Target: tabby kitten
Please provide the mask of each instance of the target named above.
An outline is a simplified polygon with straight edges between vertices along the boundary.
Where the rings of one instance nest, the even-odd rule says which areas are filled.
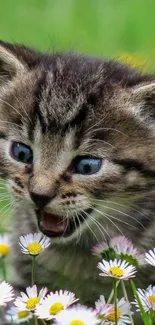
[[[129,238],[142,250],[155,246],[154,230],[155,226],[155,202],[154,198],[155,178],[155,75],[144,75],[127,66],[111,60],[107,60],[70,53],[47,53],[43,54],[27,47],[5,43],[0,41],[0,176],[6,180],[8,189],[14,199],[14,210],[12,216],[11,228],[14,251],[13,272],[14,283],[20,289],[30,284],[30,258],[21,254],[18,242],[19,236],[32,232],[39,231],[52,238],[52,246],[38,258],[36,281],[41,287],[47,285],[50,289],[65,288],[73,291],[80,297],[82,302],[90,304],[108,287],[108,282],[98,277],[97,261],[91,254],[92,245],[103,240],[108,241],[109,237],[122,233]],[[153,281],[153,275],[150,274],[150,279],[144,277],[145,281]]]

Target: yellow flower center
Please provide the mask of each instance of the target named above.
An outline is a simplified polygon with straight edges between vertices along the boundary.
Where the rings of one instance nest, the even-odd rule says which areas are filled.
[[[40,243],[34,242],[32,242],[28,244],[27,248],[30,254],[37,254],[41,252],[42,251],[42,247]]]
[[[23,311],[19,311],[17,314],[18,318],[25,318],[29,316],[29,311],[25,311],[27,310]]]
[[[124,275],[124,272],[121,268],[113,266],[113,267],[110,268],[109,271],[112,275],[120,277]]]
[[[64,305],[60,302],[55,302],[54,305],[53,303],[49,309],[49,313],[53,315],[55,315],[59,312],[64,309]]]
[[[39,304],[40,298],[41,297],[32,297],[28,299],[26,303],[26,308],[30,309],[34,309],[36,306],[38,302]]]
[[[70,322],[69,325],[85,325],[85,323],[83,321],[79,320],[74,320]]]
[[[148,300],[151,302],[155,303],[155,295],[150,295],[152,296],[148,296]]]
[[[110,313],[107,317],[106,315],[106,319],[109,321],[115,322],[115,309],[113,306]],[[117,308],[116,314],[117,320],[120,318],[121,314],[120,310],[118,309]]]
[[[0,254],[4,256],[5,256],[9,253],[10,249],[10,245],[9,245],[5,243],[0,243]]]

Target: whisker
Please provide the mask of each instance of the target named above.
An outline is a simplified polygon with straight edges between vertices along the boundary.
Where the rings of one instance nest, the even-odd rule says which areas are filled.
[[[110,215],[107,213],[105,213],[107,216],[117,221],[119,221],[119,222],[129,226],[134,229],[136,229],[138,228],[134,226],[125,221],[118,218],[119,217],[115,217],[111,215]]]
[[[2,187],[3,186],[0,186],[0,190],[4,190],[7,191],[6,186]]]
[[[6,199],[6,197],[2,198],[0,196],[0,202],[7,201],[11,199],[7,197]]]
[[[11,124],[9,125],[15,126],[21,129],[22,131],[23,129],[23,127],[22,126],[17,124],[17,123],[12,122],[3,120],[3,122],[1,119],[0,123],[7,124]]]
[[[10,107],[18,114],[22,117],[22,119],[26,120],[24,121],[27,122],[27,121],[25,117],[23,117],[23,116],[16,108],[6,101],[0,98],[0,101],[4,103]]]
[[[79,231],[79,237],[77,241],[77,245],[79,241],[80,241],[82,232],[81,223],[77,212],[75,210],[77,220],[78,220],[79,227],[77,228],[81,229]]]
[[[107,217],[107,220],[111,222],[118,231],[124,236],[124,235],[120,228],[110,219],[111,217],[112,216],[108,217],[109,216],[105,213],[104,213],[97,209],[93,207],[93,210],[97,211],[99,213],[105,217],[106,219]]]
[[[93,200],[105,203],[111,203],[116,205],[121,206],[125,208],[127,208],[127,206],[123,204],[121,204],[117,202],[109,200],[105,200],[95,199]],[[133,203],[131,207],[130,205],[130,209],[136,212],[137,212],[144,217],[150,221],[151,219],[140,211],[138,210],[138,206],[134,204]],[[132,207],[135,206],[136,208],[136,209]]]
[[[8,213],[10,210],[12,206],[13,208],[13,202],[9,202],[11,203],[7,205],[5,205],[4,210],[3,208],[0,212],[4,211],[3,212],[1,215],[1,217],[4,216],[3,221],[5,217],[6,218],[9,216],[5,213]]]
[[[115,148],[115,146],[114,146],[108,142],[104,140],[98,139],[88,139],[87,143],[89,144],[89,142],[94,142],[94,143],[98,142],[96,141],[101,142],[110,146],[113,148]]]
[[[1,187],[0,185],[0,195],[2,194],[6,194],[9,195],[9,192],[8,192],[6,187]],[[1,190],[4,190],[4,192],[2,191]]]
[[[6,184],[4,184],[0,182],[0,189],[6,189]]]
[[[96,235],[92,229],[89,225],[87,221],[84,217],[82,217],[84,216],[79,213],[83,220],[86,224],[88,228],[93,235],[97,241],[98,242],[99,242],[97,237],[96,236]]]
[[[107,231],[99,221],[95,219],[92,215],[89,215],[86,211],[82,211],[89,217],[87,218],[91,218],[89,219],[93,221],[92,222],[96,225],[100,232],[103,236],[105,241],[107,242],[104,232],[103,233],[101,229],[102,227],[103,231],[105,231],[105,232],[108,236],[109,237],[110,237],[109,233]]]
[[[5,188],[1,187],[0,186],[0,195],[3,194],[9,194],[9,193],[6,188],[5,186]],[[6,190],[4,192],[2,191],[1,190]]]
[[[29,116],[23,105],[21,103],[15,94],[13,94],[14,98],[16,99],[23,111],[25,113],[29,120],[32,125],[33,125],[32,121]]]
[[[16,208],[12,203],[12,208],[10,204],[10,207],[7,208],[4,213],[5,213],[5,215],[3,219],[0,223],[0,227],[4,227],[5,224],[9,222],[8,221],[10,217],[10,214],[11,216],[13,212]],[[9,215],[6,214],[9,212]],[[8,224],[7,227],[8,229]]]
[[[86,130],[86,134],[88,135],[89,133],[93,134],[94,132],[101,131],[101,130],[106,131],[111,130],[109,131],[114,131],[121,134],[126,136],[127,138],[128,136],[128,135],[119,130],[112,128],[100,127],[102,128],[99,128],[95,129],[90,132],[87,132],[89,130]]]
[[[96,126],[101,123],[102,123],[103,119],[96,122],[96,123],[87,129],[87,133],[88,132],[93,129],[96,127],[94,126]]]
[[[4,196],[11,197],[13,196],[8,192],[4,191],[6,192],[0,192],[0,197]]]
[[[111,210],[119,213],[130,218],[131,219],[135,221],[145,230],[146,230],[146,229],[142,223],[141,222],[130,215],[120,210],[115,209],[109,206],[103,205],[96,203],[98,206],[102,206],[103,208],[107,208]],[[94,201],[93,201],[94,203],[96,202]],[[90,200],[91,202],[91,199]]]
[[[67,221],[66,226],[64,230],[62,236],[61,234],[61,239],[65,233],[68,226],[68,213],[67,211],[67,216],[65,217],[66,218],[59,222],[61,223],[65,221],[66,219]]]
[[[98,121],[93,125],[86,130],[87,133],[91,133],[89,132],[94,129],[97,125],[99,125],[103,122],[104,118]],[[99,130],[111,130],[116,132],[121,133],[127,136],[127,135],[118,130],[114,128],[111,128],[103,127],[99,129],[95,129],[94,131]]]
[[[1,208],[3,209],[0,209],[0,219],[2,218],[5,213],[9,211],[11,206],[12,206],[13,202],[9,202],[8,204]],[[6,208],[7,208],[7,209],[6,210]],[[2,214],[2,212],[3,212],[3,213]],[[2,221],[0,221],[0,222],[1,222]]]
[[[75,216],[73,214],[72,219],[74,223],[75,228],[75,232],[77,229],[77,225],[75,220]]]
[[[19,132],[23,138],[24,137],[26,140],[27,141],[28,140],[26,136],[25,136],[23,132],[23,128],[19,125],[15,123],[6,121],[0,121],[0,123],[5,124],[7,124],[15,126],[17,128],[18,126],[17,132],[18,130],[18,134]]]

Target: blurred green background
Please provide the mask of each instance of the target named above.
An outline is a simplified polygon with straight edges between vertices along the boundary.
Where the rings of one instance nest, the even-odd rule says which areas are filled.
[[[139,65],[148,70],[154,71],[155,67],[155,0],[4,0],[0,0],[0,38],[7,41],[23,43],[29,46],[33,46],[42,50],[71,50],[100,56],[120,58],[134,65]],[[5,195],[0,200],[0,205],[3,210],[0,217],[7,215],[9,206],[6,207],[7,201]],[[0,191],[4,192],[2,187]]]
[[[148,67],[155,68],[154,56],[155,56],[155,0],[4,0],[0,0],[0,35],[1,39],[13,42],[20,42],[44,50],[51,49],[65,50],[69,49],[73,50],[101,56],[105,56],[116,57],[120,56],[132,58],[135,57],[140,64],[147,62]]]

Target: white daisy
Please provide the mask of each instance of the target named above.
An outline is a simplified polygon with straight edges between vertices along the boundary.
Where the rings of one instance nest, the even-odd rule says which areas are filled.
[[[35,309],[38,303],[41,303],[42,300],[46,295],[48,291],[47,288],[42,288],[39,293],[36,285],[31,286],[33,287],[27,287],[26,289],[26,293],[22,292],[21,293],[21,297],[17,297],[15,301],[14,302],[15,306],[19,309],[25,310],[29,310],[31,311]]]
[[[129,316],[131,307],[129,303],[123,298],[121,298],[117,303],[117,309],[116,313],[117,319],[117,324],[120,325],[130,324],[131,322]],[[111,308],[110,308],[105,312],[104,308],[101,309],[101,314],[100,314],[103,318],[102,317],[104,325],[105,324],[109,324],[111,325],[115,324],[115,309],[114,305],[111,305]]]
[[[95,301],[95,308],[96,306],[95,311],[97,316],[102,319],[105,317],[102,317],[108,315],[111,310],[111,309],[113,305],[109,303],[106,303],[105,298],[102,294],[99,299],[98,299],[96,303]]]
[[[137,289],[137,291],[136,291],[140,301],[144,310],[147,311],[148,311],[149,308],[148,307],[146,303],[146,299],[145,292],[147,292],[143,289]],[[133,304],[137,307],[137,311],[140,311],[139,303],[138,302],[136,297],[134,302],[131,303]]]
[[[21,249],[24,254],[37,255],[46,249],[51,243],[50,239],[46,236],[45,236],[41,233],[35,233],[33,234],[31,233],[24,236],[21,236],[19,242],[20,247],[21,245]]]
[[[102,295],[100,295],[100,297],[95,303],[95,305],[96,309],[100,309],[102,307],[106,304],[105,297]]]
[[[136,271],[135,267],[131,265],[125,261],[117,260],[118,259],[107,261],[103,259],[102,262],[99,262],[97,267],[103,272],[99,274],[101,276],[110,277],[114,278],[127,280],[135,276]]]
[[[96,309],[96,313],[99,319],[103,320],[103,324],[115,324],[115,309],[114,304],[110,304],[106,303],[104,296],[100,296],[100,299],[95,303]],[[117,302],[117,314],[116,312],[117,318],[117,324],[120,325],[125,325],[126,323],[130,323],[129,315],[131,312],[130,313],[131,306],[129,302],[128,302],[123,298],[118,301]]]
[[[146,312],[147,312],[151,309],[155,310],[155,286],[150,285],[146,290],[142,289],[137,289],[137,293],[143,307]],[[137,312],[138,311],[140,310],[139,305],[137,299],[134,300],[136,301],[132,303],[135,304],[137,308]]]
[[[91,309],[81,305],[76,305],[78,306],[74,306],[62,311],[57,315],[53,325],[96,325],[100,322],[99,321],[94,311]]]
[[[61,291],[56,291],[55,293],[51,292],[37,307],[36,306],[35,313],[38,318],[40,318],[48,320],[55,318],[55,314],[56,315],[61,311],[67,308],[71,305],[79,300],[80,299],[76,299],[74,294],[72,292],[60,290]]]
[[[124,260],[129,263],[133,265],[137,265],[139,264],[141,265],[145,263],[144,254],[141,254],[128,238],[122,235],[118,235],[120,236],[116,236],[109,240],[109,244],[102,242],[93,246],[92,250],[93,254],[103,258],[104,259],[108,261],[115,258]]]
[[[149,308],[150,310],[150,308],[154,310],[155,310],[155,286],[150,285],[146,290],[146,301]]]
[[[99,257],[103,255],[101,254],[109,249],[109,246],[106,242],[102,241],[101,243],[97,244],[95,244],[92,248],[92,253],[95,255],[99,256]]]
[[[95,310],[96,314],[97,315],[99,319],[104,320],[106,319],[106,316],[107,318],[109,314],[110,316],[113,311],[113,308],[111,304],[106,304],[104,305],[98,309]]]
[[[136,249],[136,247],[135,249],[131,241],[126,237],[122,235],[118,235],[120,236],[116,236],[111,239],[110,240],[110,247],[114,248],[116,252],[121,253],[125,253],[129,252],[129,253],[133,251],[134,253]]]
[[[10,251],[11,246],[10,244],[9,235],[7,234],[1,234],[0,237],[0,256],[4,256],[8,255],[8,254]]]
[[[14,299],[14,291],[12,286],[4,281],[0,283],[0,306],[6,306],[6,304]]]
[[[128,238],[122,235],[121,235],[113,237],[110,241],[110,247],[113,248],[116,253],[119,257],[120,258],[124,259],[128,262],[130,262],[135,265],[140,264],[140,265],[145,264],[144,254],[141,254]]]
[[[11,307],[7,312],[5,316],[5,318],[10,324],[12,320],[13,322],[13,324],[19,324],[27,321],[33,317],[33,314],[27,310],[19,310],[19,309],[15,307]]]
[[[155,266],[155,248],[151,249],[153,250],[149,250],[149,252],[146,252],[145,255],[145,261],[149,264],[153,266]]]

